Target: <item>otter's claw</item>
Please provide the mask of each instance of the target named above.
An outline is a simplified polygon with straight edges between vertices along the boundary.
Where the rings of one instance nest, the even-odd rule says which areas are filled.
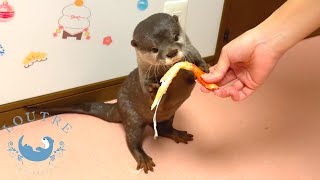
[[[159,134],[160,136],[169,138],[173,140],[177,143],[183,142],[182,143],[188,144],[188,141],[192,141],[193,140],[193,136],[192,134],[188,134],[187,131],[182,131],[174,129],[172,126],[170,127],[169,128],[164,126],[162,129],[161,124],[159,124]]]
[[[154,171],[153,168],[154,166],[155,168],[155,165],[151,158],[149,156],[145,155],[141,157],[140,157],[138,161],[138,164],[136,169],[139,170],[139,169],[143,169],[145,173],[148,173],[149,169],[152,173]]]
[[[180,143],[181,142],[187,144],[188,144],[188,141],[192,141],[193,140],[193,136],[192,134],[188,134],[187,131],[179,131],[177,130],[173,133],[172,133],[170,138],[176,142],[176,143]]]
[[[155,91],[156,92],[160,86],[160,83],[150,83],[148,87],[148,90],[150,93]]]
[[[202,64],[198,66],[203,72],[208,73],[209,73],[209,67],[206,63],[202,63]]]
[[[160,83],[149,83],[147,87],[149,89],[147,89],[150,95],[152,100],[154,99],[158,90],[160,86]]]

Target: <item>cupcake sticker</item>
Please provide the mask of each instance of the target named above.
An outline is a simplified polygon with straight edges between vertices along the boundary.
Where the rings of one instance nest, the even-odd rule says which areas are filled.
[[[4,0],[2,4],[0,4],[0,22],[7,22],[9,21],[14,17],[15,13],[14,8],[6,1],[8,0]]]
[[[62,39],[74,38],[80,41],[83,37],[88,40],[90,39],[90,31],[89,33],[90,20],[91,12],[89,8],[85,6],[83,0],[76,0],[74,3],[63,8],[62,13],[62,15],[58,21],[59,26],[53,34],[54,37],[62,36]]]

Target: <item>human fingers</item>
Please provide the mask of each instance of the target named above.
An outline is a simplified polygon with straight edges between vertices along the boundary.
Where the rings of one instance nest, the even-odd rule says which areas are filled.
[[[200,91],[204,93],[210,93],[211,91],[206,88],[202,85],[200,83]]]
[[[226,87],[222,87],[218,89],[213,91],[215,95],[222,98],[226,98],[231,96],[231,92],[235,90],[236,89],[232,86],[228,86]]]
[[[229,97],[230,96],[229,91],[225,88],[220,88],[218,89],[213,91],[214,94],[219,97],[224,98]]]
[[[235,80],[237,77],[234,72],[233,70],[229,69],[225,75],[222,80],[216,83],[218,86],[223,86]]]
[[[223,49],[220,56],[218,63],[212,68],[210,68],[210,73],[204,74],[202,76],[203,80],[209,83],[214,83],[219,81],[224,78],[224,77],[228,70],[230,66],[230,61],[227,55],[226,50]]]
[[[251,95],[255,90],[250,88],[246,86],[239,80],[237,80],[237,82],[236,80],[232,86],[230,86],[229,93],[230,97],[231,95],[232,100],[236,101],[240,101],[245,99]]]

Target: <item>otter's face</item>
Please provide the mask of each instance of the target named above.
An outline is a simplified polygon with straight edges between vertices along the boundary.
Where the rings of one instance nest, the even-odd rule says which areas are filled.
[[[183,55],[182,48],[183,50],[184,40],[181,28],[179,24],[177,16],[171,16],[167,14],[160,13],[151,16],[145,20],[138,24],[134,32],[133,39],[131,42],[132,46],[136,48],[137,54],[140,58],[137,58],[145,63],[160,65],[172,65],[182,59]]]

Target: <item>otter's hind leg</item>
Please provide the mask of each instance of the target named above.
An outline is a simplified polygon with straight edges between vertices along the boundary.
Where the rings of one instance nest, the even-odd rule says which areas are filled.
[[[174,129],[172,125],[173,123],[173,118],[175,117],[171,117],[170,120],[159,122],[161,123],[157,123],[157,128],[159,135],[160,136],[169,138],[173,140],[177,143],[182,142],[186,144],[189,142],[187,141],[191,141],[193,140],[193,136],[192,134],[188,134],[187,131],[182,131]]]
[[[127,121],[123,122],[126,134],[126,138],[127,144],[131,153],[134,157],[137,162],[137,170],[141,169],[143,168],[145,173],[148,173],[149,170],[153,172],[153,168],[155,165],[151,157],[148,156],[143,149],[142,144],[143,139],[143,135],[145,128],[146,125],[142,119],[136,118],[131,116],[130,119],[126,119],[126,120]]]

